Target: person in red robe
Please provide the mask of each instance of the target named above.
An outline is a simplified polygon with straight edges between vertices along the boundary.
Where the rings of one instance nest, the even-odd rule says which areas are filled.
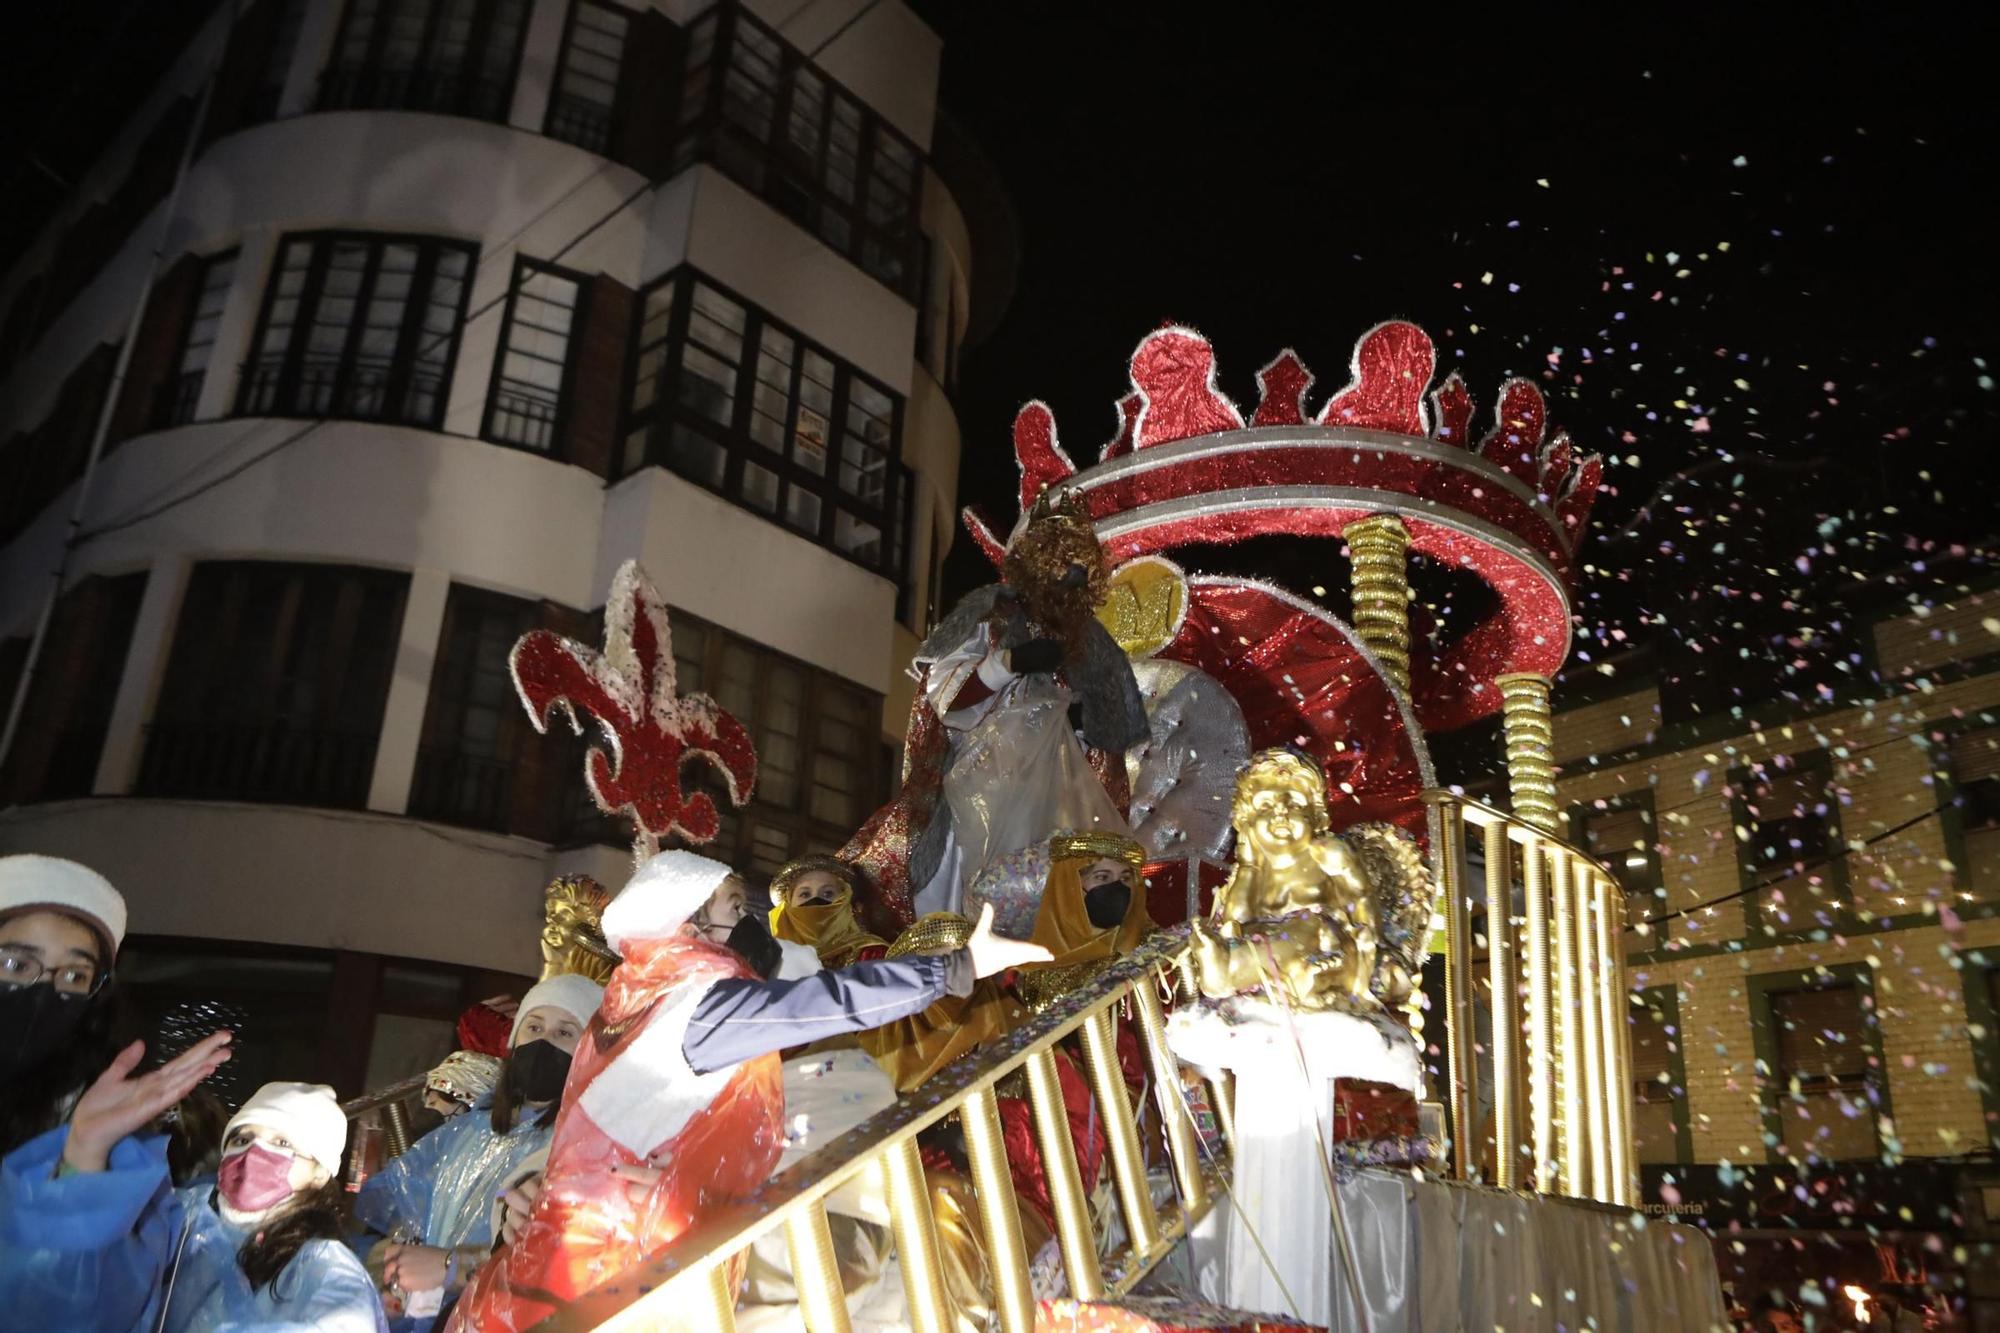
[[[1050,957],[1042,947],[993,935],[989,911],[962,950],[946,955],[867,962],[789,980],[765,981],[780,952],[759,915],[746,912],[746,888],[727,866],[690,852],[669,849],[650,858],[602,915],[603,934],[622,959],[573,1058],[539,1196],[526,1226],[475,1277],[452,1314],[447,1332],[514,1333],[678,1238],[708,1206],[751,1192],[769,1178],[784,1141],[780,1049],[881,1025],[920,1012],[948,994],[970,995],[974,978]]]

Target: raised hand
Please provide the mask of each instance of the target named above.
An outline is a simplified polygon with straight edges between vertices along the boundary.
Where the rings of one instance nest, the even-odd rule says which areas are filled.
[[[1029,942],[995,934],[993,930],[993,905],[989,903],[984,906],[979,920],[967,943],[975,975],[981,978],[1009,969],[1052,960],[1052,955],[1046,948]]]
[[[109,1152],[120,1139],[139,1130],[179,1101],[232,1056],[228,1047],[233,1035],[225,1030],[214,1033],[158,1069],[134,1078],[131,1074],[144,1056],[145,1044],[137,1040],[123,1050],[83,1094],[72,1113],[63,1153],[63,1162],[76,1171],[90,1173],[106,1170]]]

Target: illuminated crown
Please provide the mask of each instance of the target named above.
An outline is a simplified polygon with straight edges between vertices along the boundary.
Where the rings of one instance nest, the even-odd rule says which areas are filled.
[[[1143,338],[1129,361],[1133,390],[1118,402],[1120,429],[1090,467],[1080,469],[1059,443],[1052,410],[1039,400],[1023,406],[1012,427],[1022,509],[1009,537],[973,508],[963,515],[974,538],[996,565],[1046,492],[1082,503],[1113,563],[1194,543],[1224,544],[1270,534],[1336,537],[1358,520],[1385,512],[1402,518],[1413,551],[1481,576],[1498,594],[1499,610],[1427,661],[1412,694],[1428,726],[1454,726],[1497,707],[1497,694],[1466,687],[1511,671],[1554,675],[1567,653],[1575,555],[1601,482],[1602,458],[1579,455],[1566,434],[1549,430],[1545,399],[1535,384],[1516,378],[1501,385],[1491,430],[1473,439],[1474,401],[1456,371],[1432,389],[1437,357],[1431,338],[1415,324],[1390,320],[1367,331],[1354,346],[1348,384],[1313,412],[1307,402],[1315,378],[1288,348],[1257,373],[1262,398],[1248,419],[1217,387],[1214,353],[1207,339],[1187,327],[1167,326]]]

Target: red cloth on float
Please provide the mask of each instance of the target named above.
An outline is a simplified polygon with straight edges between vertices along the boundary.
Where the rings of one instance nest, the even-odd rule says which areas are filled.
[[[1026,1098],[1000,1097],[996,1100],[1007,1155],[1017,1196],[1031,1205],[1052,1230],[1055,1225],[1051,1196],[1030,1104]],[[1086,1079],[1068,1052],[1059,1048],[1053,1053],[1084,1190],[1094,1190],[1106,1139]]]
[[[483,1002],[467,1009],[458,1019],[457,1028],[458,1045],[462,1049],[503,1059],[509,1054],[512,1017]]]
[[[578,1104],[586,1090],[663,1010],[695,989],[725,978],[755,978],[748,966],[726,949],[684,935],[655,941],[627,942],[625,960],[613,974],[600,1009],[577,1047],[553,1136],[543,1192],[524,1234],[480,1270],[454,1311],[448,1332],[514,1333],[544,1319],[563,1303],[679,1238],[704,1208],[753,1191],[769,1178],[784,1145],[781,1061],[775,1053],[738,1065],[721,1091],[677,1133],[642,1157],[612,1141]],[[651,1162],[665,1169],[643,1207],[634,1205],[615,1167]]]

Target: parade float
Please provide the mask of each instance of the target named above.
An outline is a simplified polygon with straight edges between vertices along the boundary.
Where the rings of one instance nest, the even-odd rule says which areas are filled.
[[[1726,1323],[1707,1238],[1637,1214],[1621,897],[1605,869],[1559,836],[1549,713],[1550,684],[1569,651],[1571,588],[1602,466],[1553,428],[1534,384],[1508,380],[1484,413],[1420,327],[1388,321],[1357,340],[1346,384],[1314,406],[1313,374],[1288,350],[1258,371],[1261,401],[1247,414],[1218,389],[1213,348],[1192,329],[1163,327],[1136,347],[1114,438],[1081,467],[1061,443],[1051,410],[1031,402],[1013,424],[1022,508],[1010,527],[968,510],[967,528],[1003,577],[974,613],[943,623],[922,655],[900,792],[840,853],[875,886],[869,924],[886,938],[933,923],[940,888],[1007,906],[1006,819],[1078,826],[1109,818],[1144,851],[1144,913],[1159,930],[1065,982],[1009,1031],[798,1155],[754,1196],[714,1208],[668,1248],[554,1314],[548,1328],[762,1325],[738,1277],[745,1251],[789,1261],[792,1326],[948,1328],[1515,1328],[1683,1329]],[[603,653],[540,634],[516,648],[516,680],[538,726],[566,713],[600,732],[587,777],[601,804],[634,819],[640,850],[714,835],[713,798],[681,791],[686,764],[713,768],[718,795],[745,800],[756,767],[742,726],[704,699],[675,697],[665,609],[629,568],[612,591]],[[1022,703],[1009,744],[1056,747],[1018,761],[978,729],[951,730],[994,650],[1057,640],[1067,690]],[[1346,568],[1352,623],[1274,579],[1197,572],[1202,552],[1274,535],[1324,539],[1324,569]],[[1512,807],[1503,811],[1440,788],[1424,738],[1498,714],[1502,716]],[[857,1305],[829,1224],[866,1193],[893,1248],[894,1298]],[[1449,634],[1412,622],[1412,560],[1475,577],[1491,592],[1479,622]],[[588,886],[556,885],[544,947],[551,967],[601,968]],[[948,1124],[962,1136],[968,1215],[942,1218],[930,1142]],[[1034,1155],[1054,1235],[1031,1245],[1017,1193],[1022,1155]],[[1076,1121],[1059,1075],[1074,1048],[1088,1077],[1088,1118]],[[961,1238],[979,1253],[981,1300],[951,1278]],[[1128,680],[1144,719],[1104,747]],[[1063,598],[1086,603],[1093,624],[1056,634]],[[1438,954],[1443,985],[1422,985]]]

